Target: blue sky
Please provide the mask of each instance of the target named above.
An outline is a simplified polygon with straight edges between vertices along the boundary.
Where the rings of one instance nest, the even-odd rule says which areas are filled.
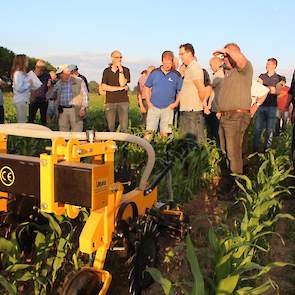
[[[295,64],[295,15],[295,1],[288,0],[276,1],[271,0],[241,1],[212,1],[174,1],[160,0],[138,1],[132,0],[118,1],[80,0],[62,1],[10,0],[1,2],[1,40],[0,45],[8,48],[18,53],[25,53],[31,56],[44,58],[56,65],[63,63],[76,63],[82,72],[91,80],[99,80],[103,70],[109,61],[109,53],[115,49],[119,49],[123,54],[125,63],[130,69],[134,86],[140,71],[150,64],[159,65],[161,52],[166,49],[172,50],[177,53],[179,44],[188,42],[194,45],[199,62],[203,68],[208,68],[208,62],[214,50],[223,47],[225,43],[232,42],[238,43],[242,50],[251,61],[254,67],[256,75],[264,71],[265,62],[268,57],[275,57],[279,60],[278,73],[285,74],[289,80]]]

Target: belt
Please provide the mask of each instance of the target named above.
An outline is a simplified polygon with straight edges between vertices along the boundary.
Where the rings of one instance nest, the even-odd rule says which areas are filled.
[[[235,109],[237,110],[222,111],[220,112],[222,116],[228,115],[236,113],[245,113],[250,114],[250,110],[246,109]]]
[[[60,105],[60,107],[65,108],[73,108],[74,106],[75,105],[70,105],[66,106]]]

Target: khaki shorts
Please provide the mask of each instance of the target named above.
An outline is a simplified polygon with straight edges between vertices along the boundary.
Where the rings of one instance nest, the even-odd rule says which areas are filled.
[[[169,107],[161,109],[159,108],[154,107],[153,109],[149,108],[148,110],[147,117],[146,130],[151,131],[157,131],[160,123],[160,132],[167,133],[171,133],[172,131],[171,127],[173,123],[174,110],[169,108]]]

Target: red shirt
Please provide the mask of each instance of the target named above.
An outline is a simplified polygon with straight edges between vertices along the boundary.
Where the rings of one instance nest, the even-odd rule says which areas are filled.
[[[281,91],[278,97],[278,109],[281,111],[287,111],[289,108],[289,103],[287,106],[288,100],[288,95],[289,87],[285,85],[281,89]]]

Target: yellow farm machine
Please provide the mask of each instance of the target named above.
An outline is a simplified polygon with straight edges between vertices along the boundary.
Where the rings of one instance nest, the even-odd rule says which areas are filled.
[[[63,294],[69,295],[82,294],[107,294],[112,278],[111,274],[104,269],[107,252],[125,249],[126,259],[130,260],[129,283],[129,292],[134,295],[138,295],[152,283],[152,279],[146,268],[156,266],[158,253],[158,237],[162,230],[171,232],[175,236],[183,237],[187,228],[184,213],[178,209],[173,210],[164,204],[158,202],[157,185],[170,169],[172,163],[167,163],[166,167],[149,183],[155,160],[155,153],[153,148],[146,140],[130,134],[92,131],[79,133],[73,133],[53,131],[45,127],[32,124],[2,124],[0,128],[0,195],[1,227],[5,222],[9,227],[13,227],[7,216],[20,214],[26,221],[36,208],[40,211],[59,216],[66,215],[72,219],[76,219],[82,208],[88,209],[89,215],[79,237],[79,248],[82,253],[95,254],[94,262],[91,268],[82,268],[63,286]],[[144,169],[138,186],[134,189],[125,193],[123,183],[115,180],[114,163],[117,141],[133,143],[138,145],[147,152],[147,163]],[[7,153],[7,136],[19,136],[51,140],[51,145],[38,157],[11,154]]]

